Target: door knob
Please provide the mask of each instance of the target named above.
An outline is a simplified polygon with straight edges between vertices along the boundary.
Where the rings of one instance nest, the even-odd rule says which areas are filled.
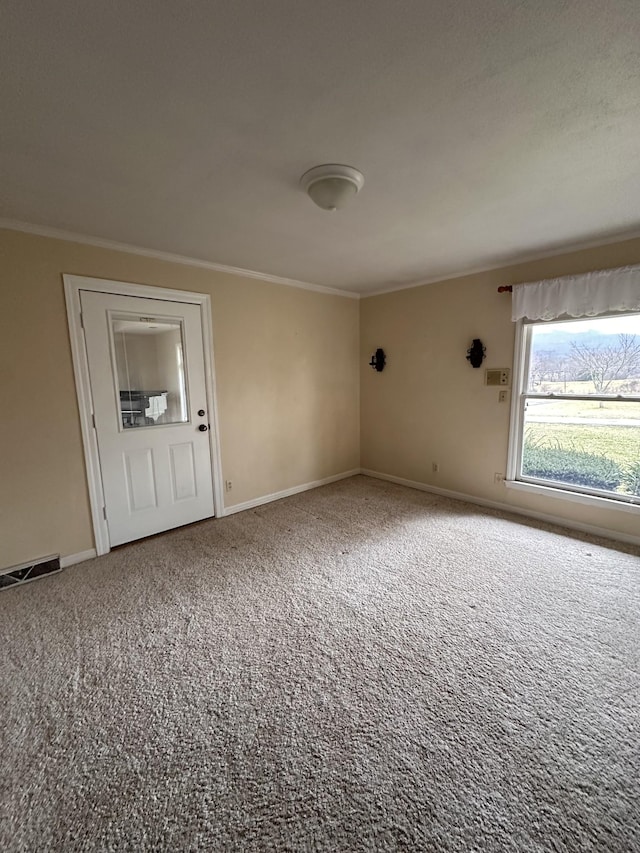
[[[206,432],[208,430],[208,426],[205,424],[201,424],[198,426],[198,430],[202,432]]]

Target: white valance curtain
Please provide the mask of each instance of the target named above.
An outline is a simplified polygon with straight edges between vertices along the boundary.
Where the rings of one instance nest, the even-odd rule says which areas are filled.
[[[515,285],[512,290],[512,319],[551,320],[561,317],[589,317],[624,311],[640,311],[640,265],[593,272],[584,274]]]

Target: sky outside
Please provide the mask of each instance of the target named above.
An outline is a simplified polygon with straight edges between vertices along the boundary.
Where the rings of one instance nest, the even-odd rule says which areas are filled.
[[[551,322],[537,325],[535,329],[535,336],[542,335],[555,331],[561,331],[569,333],[578,333],[586,331],[595,331],[607,334],[618,334],[623,333],[640,335],[640,314],[617,317],[586,319],[588,320]]]

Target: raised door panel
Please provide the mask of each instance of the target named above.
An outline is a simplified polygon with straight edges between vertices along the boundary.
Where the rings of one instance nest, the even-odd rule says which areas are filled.
[[[184,442],[179,444],[170,445],[169,450],[170,455],[171,483],[173,500],[177,502],[197,498],[197,489],[195,468],[194,449],[192,442]]]
[[[153,453],[152,449],[150,447],[126,451],[123,455],[129,507],[131,513],[158,507],[158,503]]]

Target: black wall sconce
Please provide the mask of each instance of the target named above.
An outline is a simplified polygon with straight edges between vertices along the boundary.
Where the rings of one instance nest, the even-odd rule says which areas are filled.
[[[471,348],[468,349],[466,358],[471,364],[473,368],[480,368],[485,357],[486,349],[483,345],[481,339],[473,339]]]
[[[383,370],[386,363],[386,358],[383,348],[378,348],[372,356],[369,363],[372,368],[380,373]]]

